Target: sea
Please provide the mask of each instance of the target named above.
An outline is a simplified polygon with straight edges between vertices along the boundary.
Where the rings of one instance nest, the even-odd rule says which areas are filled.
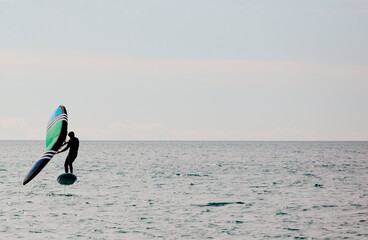
[[[0,239],[191,239],[368,239],[368,142],[285,142],[155,141],[81,141],[79,154],[73,165],[78,180],[71,186],[60,185],[56,179],[64,170],[64,162],[67,152],[56,155],[42,171],[28,185],[22,186],[23,178],[44,151],[44,141],[0,141]]]

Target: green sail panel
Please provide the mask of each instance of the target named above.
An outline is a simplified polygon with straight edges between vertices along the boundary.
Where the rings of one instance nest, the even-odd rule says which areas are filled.
[[[55,145],[59,145],[58,142],[61,139],[60,136],[62,133],[63,128],[64,126],[64,122],[60,121],[53,125],[47,133],[46,136],[46,151],[49,151],[56,147],[55,146]],[[64,139],[63,141],[65,141],[65,136]],[[62,141],[61,143],[63,143]]]

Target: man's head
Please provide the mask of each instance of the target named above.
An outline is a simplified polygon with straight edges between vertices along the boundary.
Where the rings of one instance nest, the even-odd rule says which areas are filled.
[[[68,135],[70,138],[74,138],[75,136],[74,132],[72,131],[71,132],[70,131]]]

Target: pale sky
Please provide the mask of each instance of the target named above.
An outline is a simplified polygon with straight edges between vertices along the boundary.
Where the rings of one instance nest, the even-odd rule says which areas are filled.
[[[119,1],[99,0],[34,1],[0,0],[0,140],[41,140],[45,138],[46,124],[53,111],[60,105],[66,106],[69,116],[69,130],[73,130],[81,140],[368,140],[368,0],[231,0],[227,1],[207,0],[123,0]]]

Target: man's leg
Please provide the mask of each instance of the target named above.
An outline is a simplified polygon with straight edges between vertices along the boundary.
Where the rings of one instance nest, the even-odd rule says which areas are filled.
[[[69,157],[69,155],[68,155],[65,161],[64,167],[65,169],[65,173],[68,173]]]
[[[72,165],[74,161],[76,158],[76,156],[71,156],[73,157],[69,157],[69,161],[68,161],[70,169],[70,172],[73,173],[73,166]]]

